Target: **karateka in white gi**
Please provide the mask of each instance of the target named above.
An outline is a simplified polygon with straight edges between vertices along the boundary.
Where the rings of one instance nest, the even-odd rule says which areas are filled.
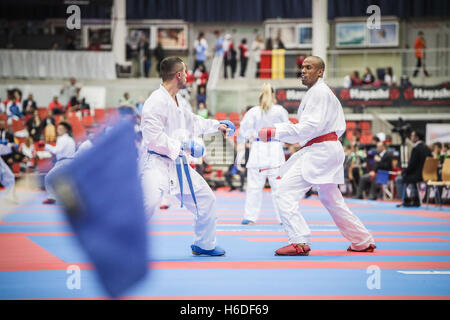
[[[246,113],[240,124],[240,135],[244,138],[250,140],[251,144],[248,162],[246,166],[247,170],[247,183],[244,219],[241,224],[254,224],[258,219],[261,211],[262,193],[267,177],[271,187],[271,192],[277,220],[281,222],[277,206],[275,204],[275,197],[278,190],[279,179],[279,167],[286,162],[282,142],[273,140],[267,143],[262,141],[258,138],[258,131],[264,127],[270,127],[277,123],[289,122],[289,116],[287,111],[281,106],[274,103],[274,92],[270,84],[264,83],[259,99],[260,105],[252,108]]]
[[[52,169],[48,172],[45,178],[45,187],[47,194],[47,199],[43,201],[43,204],[54,204],[56,201],[56,197],[53,188],[49,182],[51,180],[51,176],[53,175],[64,166],[71,162],[75,155],[76,145],[74,140],[71,136],[71,127],[69,123],[63,121],[58,124],[57,129],[57,136],[56,147],[49,144],[45,144],[45,150],[53,154],[56,158],[56,162]]]
[[[301,79],[303,84],[307,86],[308,90],[301,102],[298,112],[298,124],[280,123],[271,128],[264,128],[259,131],[259,138],[266,141],[272,137],[287,143],[299,143],[302,148],[289,158],[280,171],[281,179],[276,198],[276,203],[279,209],[280,216],[290,244],[275,251],[277,255],[308,255],[310,250],[311,232],[307,223],[299,211],[299,201],[312,185],[317,185],[319,198],[333,219],[343,236],[351,242],[348,251],[373,252],[376,247],[373,237],[357,217],[349,210],[337,185],[344,183],[343,163],[344,159],[344,150],[338,139],[344,132],[346,128],[343,110],[339,101],[323,80],[325,65],[321,57],[311,56],[304,60],[301,70]]]
[[[185,152],[195,152],[191,147],[195,138],[201,134],[215,133],[219,130],[225,134],[230,130],[228,125],[215,120],[204,119],[199,116],[195,115],[182,105],[182,99],[177,92],[186,85],[186,66],[180,58],[174,57],[168,57],[161,62],[160,67],[162,82],[159,89],[155,90],[145,102],[142,109],[141,126],[143,138],[139,163],[144,195],[144,204],[148,219],[152,216],[155,210],[160,204],[164,191],[174,195],[194,214],[194,243],[190,246],[194,255],[206,254],[205,255],[221,256],[225,254],[225,250],[216,245],[216,199],[210,187],[200,175],[188,165],[185,165]],[[182,183],[178,183],[180,178]]]

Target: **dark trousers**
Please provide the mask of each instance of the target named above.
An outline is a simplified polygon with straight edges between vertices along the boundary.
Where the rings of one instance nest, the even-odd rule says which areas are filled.
[[[245,58],[240,60],[240,75],[241,77],[245,77],[246,67],[247,69],[248,58]]]
[[[429,75],[425,68],[425,64],[423,62],[422,64],[422,58],[417,58],[417,62],[415,71],[414,72],[413,77],[416,77],[420,70],[420,66],[421,68],[423,63],[423,68],[423,69],[425,76],[429,76]]]
[[[229,170],[224,174],[227,184],[229,185],[231,189],[236,189],[233,187],[232,180],[233,176],[230,170]],[[244,188],[245,178],[246,178],[246,174],[245,170],[242,172],[238,170],[238,173],[237,173],[240,177],[240,188],[241,190]]]
[[[231,69],[231,78],[234,78],[236,70],[237,65],[237,61],[235,60],[225,60],[224,67],[224,78],[228,78],[228,74],[227,72],[229,66]]]
[[[370,174],[365,174],[360,178],[357,193],[357,197],[362,197],[363,193],[364,190],[368,190],[366,189],[369,188],[369,199],[374,200],[377,198],[377,192],[378,186],[376,183],[377,178],[376,174],[373,180],[370,179]]]

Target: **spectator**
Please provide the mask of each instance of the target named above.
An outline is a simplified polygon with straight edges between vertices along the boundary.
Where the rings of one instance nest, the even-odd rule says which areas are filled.
[[[27,129],[34,142],[41,140],[42,128],[43,130],[42,124],[42,120],[40,119],[40,115],[38,110],[34,110],[32,117],[27,121],[26,126],[27,124]]]
[[[77,84],[77,80],[74,77],[70,78],[70,79],[68,84],[64,83],[61,89],[59,94],[64,95],[67,100],[63,100],[63,101],[70,101],[74,96],[78,101],[79,97],[79,94],[82,88],[81,84]]]
[[[33,94],[31,93],[29,93],[27,99],[23,101],[22,106],[22,111],[25,116],[29,115],[33,115],[34,111],[37,110],[37,105],[34,99],[33,98]]]
[[[64,114],[64,110],[61,103],[60,104],[58,96],[54,96],[53,99],[48,106],[48,110],[52,112],[52,114]]]
[[[235,158],[235,162],[229,166],[228,171],[224,174],[226,182],[230,188],[229,192],[236,189],[233,184],[232,180],[234,176],[238,175],[240,179],[240,192],[244,191],[245,180],[247,174],[246,165],[248,161],[250,150],[249,144],[242,143],[238,143],[237,148],[237,153]]]
[[[436,142],[432,144],[431,149],[433,158],[437,159],[441,159],[442,145],[442,143],[438,142]]]
[[[44,139],[46,143],[52,143],[56,141],[56,129],[55,120],[53,116],[52,111],[48,111],[45,120],[44,118],[41,124],[41,131],[42,131],[44,135]]]
[[[200,32],[197,39],[194,43],[195,64],[193,69],[195,74],[195,72],[200,65],[204,65],[206,58],[208,47],[208,45],[203,32]]]
[[[198,93],[196,98],[197,100],[197,105],[199,105],[201,103],[206,103],[206,91],[205,86],[200,86],[199,89],[199,93]]]
[[[75,44],[74,40],[72,36],[68,36],[66,39],[66,43],[65,50],[76,50]]]
[[[14,143],[14,137],[12,133],[8,131],[8,130],[6,126],[6,122],[4,119],[0,119],[0,140],[7,141],[10,143]],[[1,156],[4,161],[9,167],[11,170],[12,168],[14,153],[14,152],[13,152]]]
[[[241,43],[238,48],[240,52],[240,77],[245,77],[245,74],[247,66],[249,55],[247,45],[247,38],[246,40],[245,38],[241,40]]]
[[[423,31],[418,31],[418,36],[414,42],[415,56],[417,60],[416,68],[414,72],[413,77],[417,76],[421,68],[421,66],[426,77],[430,76],[425,68],[425,61],[424,63],[425,56],[426,42],[424,38],[424,34]]]
[[[393,73],[393,71],[392,67],[387,67],[384,79],[384,83],[388,86],[392,87],[397,85],[397,81],[396,77]]]
[[[33,139],[31,136],[28,136],[25,142],[21,143],[19,147],[19,152],[24,156],[22,160],[23,163],[25,164],[26,168],[34,168],[37,159],[36,152]]]
[[[352,87],[352,79],[353,73],[349,73],[351,74],[347,74],[344,78],[343,86],[344,88],[348,88]]]
[[[147,78],[149,74],[151,67],[151,55],[150,51],[149,42],[145,33],[142,33],[138,44],[138,51],[140,70],[140,76],[143,77]]]
[[[420,206],[419,195],[416,187],[416,183],[423,181],[422,172],[425,161],[427,157],[431,157],[432,155],[430,150],[423,141],[424,137],[424,133],[417,131],[412,131],[410,137],[411,140],[414,144],[407,168],[403,171],[401,176],[398,176],[395,180],[399,197],[402,198],[405,192],[405,196],[402,203],[397,206]],[[412,184],[413,186],[411,198],[407,198],[405,188],[407,184]]]
[[[52,45],[51,50],[55,51],[60,50],[60,48],[58,42],[54,42]]]
[[[362,82],[361,81],[359,74],[359,72],[358,71],[354,71],[352,75],[351,81],[352,83],[352,87],[359,86],[360,86]]]
[[[194,76],[196,80],[196,83],[198,87],[202,86],[206,86],[209,78],[209,74],[206,69],[206,68],[203,64],[198,67],[198,69],[194,72]]]
[[[236,56],[237,54],[236,50],[235,50],[231,35],[227,34],[225,37],[225,41],[226,39],[224,50],[225,50],[224,55],[224,78],[227,80],[228,76],[227,72],[229,67],[231,68],[231,78],[234,78],[236,70],[237,62]]]
[[[161,61],[165,58],[165,53],[160,39],[158,39],[157,47],[155,48],[154,55],[156,59],[157,62],[157,66],[156,66],[159,77],[161,75],[160,70],[160,65]]]
[[[125,92],[123,96],[119,101],[119,107],[134,107],[134,105],[135,105],[133,101],[130,97],[130,94],[127,92]]]
[[[392,171],[392,159],[391,155],[387,152],[385,143],[380,141],[376,144],[377,148],[377,153],[374,158],[375,162],[373,170],[366,174],[362,176],[359,182],[356,198],[363,199],[363,192],[369,185],[369,200],[376,200],[377,198],[377,174],[378,170]]]
[[[202,102],[198,103],[198,109],[197,114],[205,119],[208,119],[209,113],[209,112],[205,104],[205,102]]]
[[[223,46],[224,38],[221,36],[219,31],[217,29],[215,32],[214,30],[215,37],[216,35],[216,40],[214,49],[216,57],[217,56],[223,56],[224,52]]]
[[[280,37],[277,37],[276,41],[275,39],[275,44],[274,49],[285,49],[285,46]]]
[[[261,50],[265,49],[264,48],[264,44],[262,38],[263,37],[259,34],[255,37],[257,38],[253,41],[251,50],[252,52],[254,62],[255,60],[256,66],[256,72],[255,77],[258,78],[259,78],[260,74],[260,66]]]
[[[301,70],[303,62],[304,61],[306,57],[303,55],[299,56],[298,56],[296,61],[297,71],[297,78],[300,78],[301,76]]]
[[[101,47],[99,39],[98,34],[95,34],[92,38],[92,39],[89,45],[88,46],[87,50],[90,51],[101,51]]]
[[[269,38],[266,40],[265,49],[266,50],[273,50],[274,48],[273,43],[271,38]]]
[[[442,153],[444,160],[448,158],[449,156],[450,158],[450,143],[444,143]]]
[[[367,67],[364,74],[362,78],[362,84],[365,85],[372,85],[375,80],[375,78],[370,68],[368,67]]]

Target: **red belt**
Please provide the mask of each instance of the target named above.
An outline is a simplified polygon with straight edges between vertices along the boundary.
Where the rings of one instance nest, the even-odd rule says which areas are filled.
[[[331,132],[315,138],[307,142],[304,146],[305,147],[311,146],[312,144],[327,141],[337,141],[338,139],[338,138],[335,132]]]

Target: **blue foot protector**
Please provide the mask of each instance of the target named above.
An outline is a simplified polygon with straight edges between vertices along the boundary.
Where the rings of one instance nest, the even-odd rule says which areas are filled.
[[[242,220],[241,224],[246,225],[250,225],[255,223],[256,222],[249,220],[246,219]]]
[[[222,256],[226,254],[225,250],[218,246],[211,250],[205,250],[195,245],[191,245],[192,253],[195,255],[201,255],[218,256]]]

